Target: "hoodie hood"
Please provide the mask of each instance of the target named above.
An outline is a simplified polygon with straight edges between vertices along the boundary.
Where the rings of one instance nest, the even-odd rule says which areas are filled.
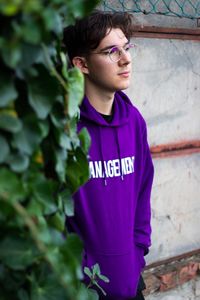
[[[82,102],[80,109],[80,116],[81,120],[87,119],[85,120],[92,122],[93,122],[99,125],[100,126],[108,126],[117,127],[122,125],[128,122],[129,120],[130,108],[132,105],[129,99],[123,92],[120,91],[115,93],[113,104],[113,118],[111,122],[112,123],[109,123],[102,117],[100,113],[96,111],[90,103],[87,97],[85,96]]]
[[[122,180],[124,175],[123,173],[121,153],[120,145],[119,140],[120,139],[119,134],[120,134],[118,128],[128,123],[130,114],[130,109],[132,106],[132,104],[127,96],[123,92],[119,91],[115,93],[113,104],[113,116],[112,121],[108,123],[99,112],[98,113],[90,103],[87,97],[85,96],[82,102],[80,109],[81,112],[80,117],[81,121],[94,124],[97,130],[97,134],[99,137],[98,142],[99,140],[99,148],[101,157],[100,158],[100,163],[101,163],[104,182],[105,185],[107,185],[107,181],[108,173],[106,169],[106,162],[104,156],[104,140],[108,138],[104,136],[103,127],[109,127],[113,128],[113,133],[115,138],[115,142],[117,151],[117,158],[119,161],[119,174]]]

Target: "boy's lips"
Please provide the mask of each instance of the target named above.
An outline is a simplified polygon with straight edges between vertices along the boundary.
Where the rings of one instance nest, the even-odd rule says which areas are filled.
[[[124,71],[117,74],[120,76],[127,77],[129,77],[130,73],[130,71]]]

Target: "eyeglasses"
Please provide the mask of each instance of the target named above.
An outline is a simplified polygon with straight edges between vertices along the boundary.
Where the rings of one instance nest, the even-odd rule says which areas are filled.
[[[131,43],[127,43],[124,47],[115,46],[107,50],[103,50],[98,52],[93,52],[90,54],[100,54],[104,55],[109,56],[110,60],[113,62],[118,62],[121,58],[123,54],[127,54],[128,53],[130,49],[134,49],[134,55],[136,52],[136,45]]]

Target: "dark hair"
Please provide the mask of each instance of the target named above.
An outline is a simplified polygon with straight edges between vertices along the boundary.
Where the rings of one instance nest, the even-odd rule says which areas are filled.
[[[118,13],[120,12],[112,13],[96,10],[88,16],[83,19],[76,20],[75,24],[64,28],[63,42],[68,54],[70,61],[76,56],[85,56],[89,54],[93,50],[97,48],[102,39],[106,36],[108,29],[116,28],[120,28],[123,32],[129,41],[132,34],[132,15],[127,13]]]

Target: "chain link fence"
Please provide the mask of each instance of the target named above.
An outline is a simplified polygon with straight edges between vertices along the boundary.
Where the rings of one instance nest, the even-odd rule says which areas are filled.
[[[157,14],[171,16],[181,17],[193,19],[197,19],[200,18],[200,0],[103,0],[102,5],[103,9],[107,11],[123,11],[136,13],[151,14]]]

